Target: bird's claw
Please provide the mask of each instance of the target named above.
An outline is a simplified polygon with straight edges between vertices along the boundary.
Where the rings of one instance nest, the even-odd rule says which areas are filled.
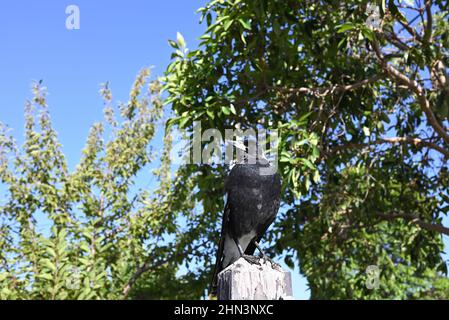
[[[251,255],[242,255],[242,256],[248,263],[258,265],[260,266],[261,265],[259,260],[260,259],[256,257]]]
[[[272,269],[279,270],[281,270],[281,266],[272,260],[272,259],[265,255],[264,254],[262,258],[265,262],[269,262],[271,265]]]

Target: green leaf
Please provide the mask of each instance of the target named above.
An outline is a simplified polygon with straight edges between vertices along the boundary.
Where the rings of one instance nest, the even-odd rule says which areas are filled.
[[[42,259],[41,262],[42,264],[54,272],[56,271],[56,265],[53,263],[48,259]]]
[[[224,25],[224,30],[227,31],[231,26],[233,22],[233,21],[234,20],[230,19],[226,21]]]
[[[309,191],[310,190],[311,182],[309,178],[307,176],[305,180],[305,185],[306,191]]]
[[[356,26],[352,23],[348,22],[337,26],[337,33],[342,33],[347,31],[350,30],[354,29]]]
[[[239,20],[240,24],[245,28],[243,29],[250,30],[251,30],[251,27],[250,22],[241,18]]]
[[[240,37],[242,41],[245,45],[247,44],[244,33],[241,33]]]
[[[304,122],[308,118],[313,114],[313,112],[309,112],[305,114],[300,117],[298,121],[300,123]]]
[[[177,42],[176,44],[176,42],[172,40],[168,40],[169,43],[171,47],[175,48],[173,49],[178,49],[179,47]]]
[[[179,123],[179,128],[181,129],[185,128],[186,124],[189,122],[190,118],[191,117],[184,117],[183,119],[182,117]]]
[[[321,178],[320,175],[319,171],[317,169],[314,173],[313,180],[315,183],[319,183]]]
[[[301,158],[300,161],[302,163],[308,167],[310,169],[315,170],[315,167],[311,161],[307,159],[303,158]]]
[[[394,0],[389,0],[388,4],[388,8],[393,17],[394,17],[397,19],[407,23],[407,20],[405,16],[399,10],[394,2]]]
[[[385,14],[386,10],[386,1],[388,0],[380,0],[380,11],[382,18]]]
[[[230,108],[224,106],[220,108],[222,109],[220,110],[224,113],[222,114],[228,115],[226,116],[230,115],[231,111],[230,112]]]
[[[364,126],[362,130],[364,131],[362,132],[366,135],[364,136],[370,136],[370,132],[371,133],[369,128],[365,126]]]
[[[361,28],[362,34],[367,40],[372,41],[373,41],[374,37],[374,31],[365,27]]]
[[[209,117],[209,118],[213,120],[215,117],[215,115],[213,111],[209,110],[206,111],[206,112]]]
[[[53,248],[49,247],[48,247],[45,249],[48,255],[49,254],[52,258],[53,256],[53,258],[57,256],[55,250]]]
[[[185,48],[186,46],[186,44],[184,38],[181,33],[177,32],[177,41],[179,45],[181,48]]]
[[[53,280],[53,276],[51,274],[45,273],[46,274],[41,274],[37,275],[37,277],[42,279],[49,280],[51,280],[49,281]]]
[[[230,110],[234,115],[238,115],[237,114],[236,110],[233,104],[231,104],[230,106]]]

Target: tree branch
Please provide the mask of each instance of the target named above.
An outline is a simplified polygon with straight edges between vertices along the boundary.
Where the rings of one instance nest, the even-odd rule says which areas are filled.
[[[377,145],[387,143],[394,144],[398,143],[405,144],[412,144],[416,146],[420,146],[429,148],[439,152],[444,155],[445,159],[449,159],[449,151],[436,144],[429,141],[423,140],[418,138],[406,137],[394,137],[392,138],[382,138],[378,140],[368,143],[351,143],[343,145],[338,146],[331,150],[327,155],[337,153],[344,150],[351,149],[360,149],[374,145]]]
[[[399,39],[393,31],[392,34],[382,33],[385,39],[396,47],[401,50],[407,51],[410,50],[410,47]]]
[[[156,263],[155,263],[150,259],[146,261],[143,265],[139,267],[133,275],[125,286],[123,290],[123,294],[126,300],[130,291],[135,283],[142,274],[150,270],[151,269],[155,269],[163,265],[169,261],[171,257],[165,259],[161,260]]]
[[[425,3],[426,16],[427,18],[425,29],[424,33],[423,44],[427,44],[431,42],[432,40],[432,35],[433,19],[431,11],[432,2],[431,0],[427,0]]]
[[[422,42],[422,38],[421,35],[418,34],[414,28],[410,26],[410,24],[405,22],[400,19],[396,20],[406,29],[408,33],[420,42]]]
[[[417,96],[417,100],[422,110],[425,114],[429,123],[438,134],[439,136],[443,138],[445,142],[449,143],[449,135],[444,129],[436,118],[432,110],[431,109],[429,100],[426,97],[425,91],[421,85],[416,81],[411,79],[407,76],[386,62],[382,53],[379,47],[378,41],[374,39],[372,43],[376,55],[382,67],[387,74],[394,80],[400,84],[407,86]]]
[[[378,74],[370,78],[348,85],[336,85],[329,87],[316,87],[312,88],[304,87],[295,88],[275,87],[270,87],[270,89],[288,93],[307,94],[321,95],[329,93],[335,93],[333,92],[341,93],[357,89],[364,86],[375,82],[383,78],[385,76],[382,74]]]
[[[376,216],[385,220],[389,220],[390,221],[401,218],[409,221],[419,226],[423,229],[428,231],[437,232],[441,234],[448,235],[449,237],[449,228],[446,227],[442,225],[431,223],[425,222],[421,220],[418,216],[411,214],[407,214],[399,212],[393,212],[392,214],[376,213]]]
[[[193,247],[186,252],[182,251],[179,251],[164,259],[154,262],[153,258],[152,256],[148,257],[147,261],[137,269],[133,275],[124,287],[123,290],[123,294],[125,299],[127,298],[130,291],[135,283],[139,278],[142,274],[152,269],[156,269],[167,263],[183,256],[185,256],[202,247],[205,245],[205,242],[201,242],[201,243]]]
[[[420,145],[437,151],[444,155],[445,159],[449,159],[449,150],[447,150],[436,144],[429,141],[423,140],[418,138],[406,137],[395,137],[393,138],[383,138],[382,141],[391,143],[395,143],[412,144],[416,146]]]

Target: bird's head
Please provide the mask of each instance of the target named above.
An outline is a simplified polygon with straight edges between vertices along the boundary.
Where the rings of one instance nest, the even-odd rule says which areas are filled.
[[[234,157],[230,162],[230,166],[231,168],[237,164],[256,164],[256,163],[264,165],[268,165],[269,161],[257,142],[258,141],[246,139],[242,140],[241,138],[236,140],[226,140],[226,142],[236,148],[237,152],[237,156],[235,160]]]

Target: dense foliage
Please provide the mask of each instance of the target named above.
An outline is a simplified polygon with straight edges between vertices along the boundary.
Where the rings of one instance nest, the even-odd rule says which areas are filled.
[[[167,71],[166,88],[176,116],[171,122],[190,131],[193,121],[201,121],[204,128],[217,128],[223,131],[240,123],[242,128],[272,128],[281,130],[280,168],[284,183],[282,212],[270,236],[272,255],[283,255],[287,265],[298,264],[309,282],[312,298],[385,298],[448,297],[447,266],[441,255],[443,249],[442,234],[449,235],[449,229],[441,225],[441,220],[448,210],[448,187],[447,160],[449,156],[448,101],[449,25],[447,1],[381,1],[371,4],[366,1],[338,1],[214,0],[200,10],[208,28],[197,50],[188,51],[182,38],[170,43],[176,49]],[[206,170],[196,195],[203,203],[205,221],[215,221],[221,200],[209,201],[221,197],[223,167],[191,167],[183,173],[188,177]],[[380,288],[373,290],[366,287],[368,275],[365,271],[372,264],[380,269]]]
[[[74,171],[70,172],[50,120],[46,99],[46,91],[40,82],[33,86],[33,99],[26,104],[26,134],[24,144],[20,149],[3,124],[0,139],[0,175],[3,193],[0,211],[0,299],[97,299],[190,297],[190,290],[182,290],[183,277],[175,277],[182,260],[188,253],[182,243],[184,238],[170,212],[192,209],[192,205],[178,202],[173,198],[170,171],[170,136],[165,137],[165,147],[159,155],[149,146],[163,117],[163,105],[160,98],[160,86],[158,81],[148,81],[150,70],[144,69],[137,78],[131,90],[129,102],[114,108],[109,84],[105,84],[101,91],[105,104],[105,121],[93,125],[79,163]],[[136,187],[136,183],[144,180],[147,187],[153,178],[153,189]],[[158,168],[151,174],[149,165],[157,160]],[[174,237],[180,244],[173,242]]]

